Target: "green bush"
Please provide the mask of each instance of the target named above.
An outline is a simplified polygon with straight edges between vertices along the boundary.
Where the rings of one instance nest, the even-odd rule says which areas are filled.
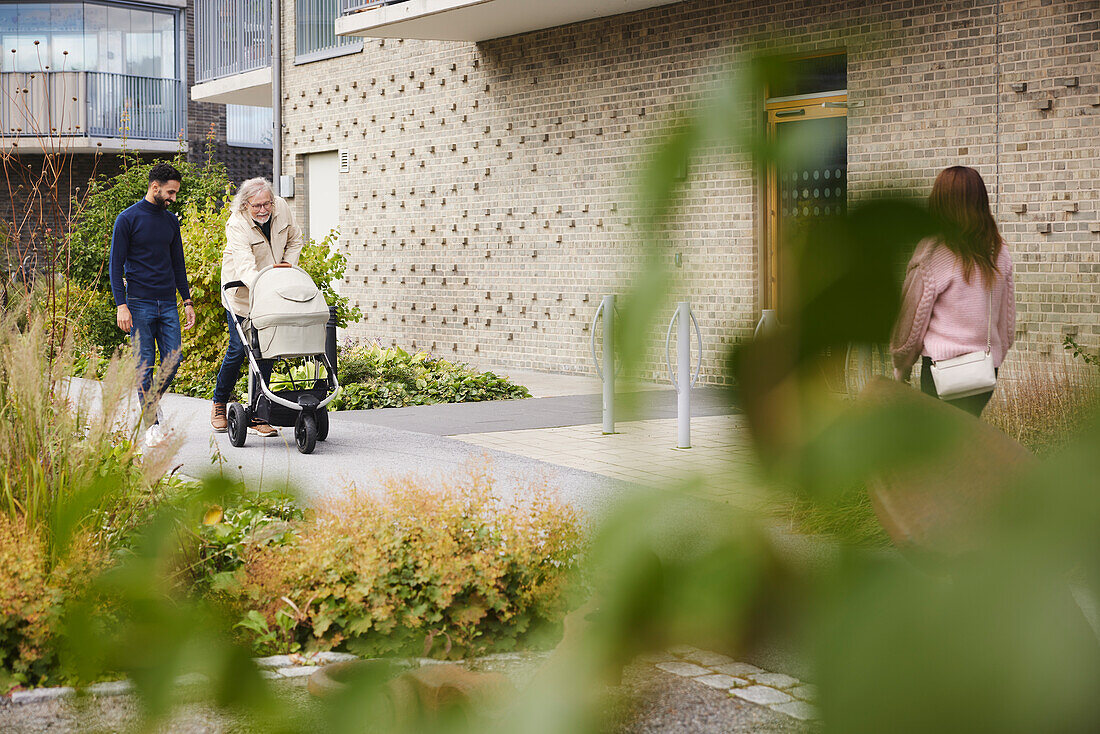
[[[260,653],[345,648],[362,655],[406,654],[451,657],[546,643],[560,632],[560,621],[577,600],[571,593],[585,546],[578,512],[548,497],[546,486],[531,487],[530,500],[504,501],[494,495],[492,478],[475,471],[451,484],[415,477],[389,479],[375,493],[351,489],[294,525],[294,533],[286,544],[250,545],[236,585],[225,590],[227,601],[238,610],[245,633]]]
[[[531,396],[528,390],[490,372],[479,373],[467,365],[454,363],[419,352],[412,354],[398,347],[385,348],[375,344],[365,344],[342,349],[338,361],[338,376],[344,392],[334,401],[334,410],[349,410],[447,403],[526,398]]]
[[[109,291],[109,276],[107,268],[114,222],[121,212],[145,196],[148,188],[148,174],[153,165],[162,161],[141,162],[136,157],[124,156],[125,169],[114,177],[104,177],[91,180],[84,204],[76,208],[79,213],[71,229],[71,263],[68,276],[80,284],[95,284],[104,291]],[[181,187],[175,204],[169,208],[181,215],[190,204],[221,196],[230,184],[224,164],[209,159],[204,163],[191,163],[180,154],[170,162],[182,175]]]
[[[194,587],[200,590],[216,588],[241,567],[248,552],[255,548],[284,544],[291,541],[293,523],[304,520],[304,511],[292,495],[282,492],[251,492],[241,487],[232,504],[224,508],[214,507],[207,511],[198,530],[200,563],[196,565],[193,577]]]

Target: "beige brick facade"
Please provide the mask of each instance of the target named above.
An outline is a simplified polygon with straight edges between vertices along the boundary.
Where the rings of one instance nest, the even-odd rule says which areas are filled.
[[[295,210],[305,220],[304,156],[315,151],[348,150],[351,170],[340,175],[341,248],[350,260],[344,291],[358,301],[365,318],[349,332],[484,365],[589,372],[589,324],[602,293],[623,293],[637,266],[638,217],[634,207],[637,173],[654,136],[674,114],[704,101],[752,53],[846,50],[848,61],[848,196],[855,200],[884,191],[927,190],[939,169],[957,163],[976,166],[994,191],[999,223],[1017,262],[1020,352],[1059,350],[1064,329],[1078,327],[1083,342],[1095,346],[1100,335],[1100,200],[1100,4],[1041,0],[958,2],[777,2],[700,0],[476,44],[367,39],[362,52],[301,65],[293,64],[294,0],[284,0],[284,172],[297,174]],[[684,256],[675,298],[690,297],[703,329],[707,379],[718,379],[729,345],[750,335],[761,310],[761,183],[748,158],[735,152],[704,155],[692,169],[673,247]],[[762,122],[762,99],[744,99],[744,108]],[[663,343],[664,324],[653,329]]]

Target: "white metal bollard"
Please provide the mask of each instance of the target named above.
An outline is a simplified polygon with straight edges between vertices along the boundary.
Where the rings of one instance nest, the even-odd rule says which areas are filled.
[[[769,336],[777,331],[779,327],[776,309],[762,309],[761,317],[754,331],[754,339],[763,336]]]
[[[604,321],[603,356],[603,434],[614,434],[615,372],[614,334],[615,295],[603,296],[601,305]]]
[[[598,374],[603,382],[602,394],[603,412],[603,434],[614,434],[614,420],[615,364],[614,335],[615,295],[603,296],[591,326],[591,353]],[[595,347],[596,329],[601,313],[603,317],[603,347],[602,360],[597,356]]]
[[[702,364],[702,342],[701,331],[690,307],[690,302],[684,301],[679,303],[670,323],[666,338],[666,358],[668,365],[670,380],[677,392],[677,416],[678,420],[677,441],[677,448],[686,449],[691,448],[690,430],[691,412],[691,390],[698,378]],[[678,319],[679,325],[677,333],[678,347],[677,374],[673,375],[670,353],[670,343],[673,327]],[[693,375],[691,368],[691,326],[695,327],[698,345],[699,363]]]
[[[679,302],[677,308],[678,312],[678,382],[680,386],[678,393],[678,440],[677,447],[685,449],[691,447],[691,379],[690,306],[688,302]]]

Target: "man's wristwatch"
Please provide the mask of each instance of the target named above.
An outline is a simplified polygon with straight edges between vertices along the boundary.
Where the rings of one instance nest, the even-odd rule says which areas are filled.
[[[193,301],[190,299],[188,299],[183,301],[183,305],[186,306],[193,306]]]

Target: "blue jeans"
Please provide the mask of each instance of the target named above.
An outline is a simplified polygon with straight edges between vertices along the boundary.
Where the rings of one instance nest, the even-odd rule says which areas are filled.
[[[239,378],[241,366],[247,359],[246,347],[242,342],[233,322],[234,317],[240,323],[244,322],[244,317],[235,317],[230,311],[226,310],[227,323],[229,334],[229,344],[216,378],[216,384],[213,401],[222,404],[227,403]],[[260,369],[266,381],[270,381],[274,360],[266,360],[259,360]]]
[[[181,330],[178,309],[176,300],[158,300],[129,298],[128,305],[132,320],[131,338],[138,356],[138,393],[145,415],[155,414],[155,403],[171,384],[182,356],[181,345]],[[166,361],[170,364],[166,373],[162,370],[155,394],[146,405],[146,397],[153,386],[153,371],[158,350],[160,355],[160,363],[163,368]]]

